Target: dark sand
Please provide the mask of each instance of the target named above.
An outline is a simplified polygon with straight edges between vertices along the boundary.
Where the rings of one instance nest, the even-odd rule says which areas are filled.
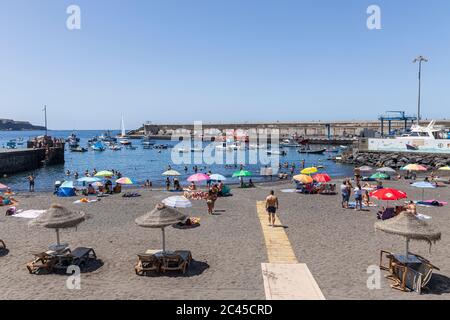
[[[403,293],[389,288],[389,283],[382,277],[381,290],[369,290],[366,285],[368,265],[378,265],[380,248],[404,253],[405,239],[375,231],[373,226],[376,221],[376,208],[371,208],[370,212],[358,212],[340,208],[340,196],[304,195],[278,192],[284,188],[293,188],[290,184],[265,185],[253,189],[233,189],[233,197],[219,198],[215,208],[222,212],[208,217],[205,201],[193,201],[193,208],[179,209],[187,214],[201,217],[201,227],[189,230],[181,230],[170,227],[166,229],[167,249],[191,249],[195,261],[186,275],[168,275],[153,277],[140,277],[135,275],[134,268],[137,253],[161,248],[161,231],[157,229],[143,229],[134,224],[134,219],[152,209],[158,201],[176,194],[159,191],[139,190],[143,197],[128,199],[116,195],[91,204],[72,204],[77,198],[59,198],[47,193],[17,195],[20,209],[46,209],[53,203],[57,202],[75,210],[83,210],[92,217],[80,225],[77,230],[63,231],[61,235],[62,242],[68,242],[72,248],[79,246],[92,246],[104,264],[92,272],[82,274],[80,290],[70,290],[66,288],[67,275],[30,275],[25,266],[32,258],[31,252],[45,250],[56,238],[53,230],[27,227],[28,220],[3,216],[4,206],[0,220],[0,238],[6,242],[9,252],[0,258],[0,299],[265,299],[260,263],[268,261],[261,227],[256,211],[256,201],[264,199],[271,188],[275,189],[280,198],[280,218],[299,261],[307,264],[327,299],[450,299],[450,241],[447,235],[450,231],[450,207],[434,208],[420,208],[418,212],[433,216],[432,222],[438,224],[442,232],[442,240],[433,246],[430,254],[426,243],[411,242],[411,251],[427,257],[441,269],[433,278],[430,285],[431,290],[420,296],[414,293]],[[450,200],[450,187],[427,191],[428,197],[446,201]],[[397,187],[408,192],[413,198],[421,196],[421,191],[407,186],[406,182],[389,182],[385,185]]]

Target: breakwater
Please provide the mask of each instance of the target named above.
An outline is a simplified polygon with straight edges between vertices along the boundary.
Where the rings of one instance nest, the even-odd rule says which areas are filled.
[[[442,154],[422,154],[414,153],[392,152],[382,152],[360,151],[353,150],[355,151],[349,151],[343,154],[340,162],[357,166],[368,165],[374,167],[390,167],[398,169],[408,164],[413,163],[424,165],[434,168],[439,168],[450,164],[450,155]]]
[[[29,149],[9,150],[0,150],[0,176],[13,174],[21,172],[35,170],[45,165],[55,165],[64,163],[64,147],[54,147],[50,148]]]

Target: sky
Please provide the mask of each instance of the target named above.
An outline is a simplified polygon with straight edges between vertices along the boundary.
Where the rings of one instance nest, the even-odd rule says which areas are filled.
[[[0,0],[0,118],[30,121],[35,124],[43,124],[43,104],[48,106],[48,126],[52,129],[80,130],[85,129],[118,129],[123,113],[126,129],[136,128],[148,121],[155,123],[190,123],[197,121],[225,123],[255,121],[374,120],[386,110],[404,110],[411,114],[417,114],[417,66],[411,62],[418,55],[425,55],[430,61],[423,65],[422,118],[450,118],[450,0],[421,1],[417,0],[192,0],[39,0]],[[81,30],[69,30],[66,26],[68,5],[78,5],[81,10]],[[368,30],[367,25],[367,7],[374,4],[381,8],[381,30]]]

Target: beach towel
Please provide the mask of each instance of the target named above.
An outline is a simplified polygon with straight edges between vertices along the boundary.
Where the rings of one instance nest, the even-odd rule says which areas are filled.
[[[287,193],[292,193],[296,192],[296,189],[283,189],[279,191],[282,191],[280,192]]]
[[[38,217],[46,211],[47,210],[30,210],[22,211],[24,210],[20,210],[15,214],[11,216],[14,217],[28,219],[34,219]]]
[[[415,216],[419,219],[425,221],[433,219],[431,218],[433,217],[422,214],[418,214]]]
[[[74,204],[87,203],[97,202],[101,200],[99,199],[79,199],[81,200],[77,200],[73,202]]]
[[[354,209],[356,206],[356,202],[349,202],[348,205],[349,208]],[[363,204],[362,207],[365,208],[373,207],[377,207],[377,205],[376,204],[372,204],[368,205],[369,206]]]
[[[444,206],[448,204],[447,202],[443,202],[436,200],[426,200],[424,201],[415,201],[415,202],[418,206],[435,207],[440,207]]]

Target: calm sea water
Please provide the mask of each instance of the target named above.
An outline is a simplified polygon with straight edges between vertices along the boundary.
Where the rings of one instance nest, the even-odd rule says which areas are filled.
[[[184,165],[173,165],[171,159],[172,149],[162,150],[160,154],[157,149],[143,149],[140,140],[131,140],[138,149],[134,150],[123,149],[119,151],[107,150],[103,152],[90,151],[83,153],[73,153],[66,150],[64,165],[44,167],[34,171],[36,178],[36,191],[49,191],[53,189],[54,182],[58,180],[70,180],[74,177],[66,177],[65,173],[68,169],[72,172],[78,171],[80,178],[87,169],[91,172],[95,167],[97,171],[114,169],[121,172],[123,176],[127,176],[142,184],[149,178],[155,186],[163,185],[165,177],[160,176],[166,170],[168,165],[182,174],[180,181],[185,184],[187,179],[193,172],[193,164],[187,165],[189,169],[185,174]],[[336,163],[327,159],[333,154],[313,155],[300,154],[293,148],[286,148],[288,155],[280,158],[281,163],[287,162],[296,164],[298,169],[303,158],[307,166],[324,165],[323,171],[332,176],[347,176],[352,174],[352,167]],[[238,179],[230,177],[238,169],[220,164],[212,165],[198,165],[199,171],[206,172],[210,170],[214,173],[218,173],[226,176],[229,183],[237,183]],[[0,131],[0,149],[11,139],[23,138],[26,143],[27,138],[43,135],[43,131],[31,131],[9,132]],[[0,178],[0,182],[9,186],[18,191],[26,190],[28,185],[26,178],[30,172],[24,172],[5,178]],[[86,148],[88,139],[102,134],[103,130],[90,130],[88,131],[75,131],[76,135],[80,138],[80,145]],[[259,176],[261,164],[245,165],[245,169],[251,171],[255,182],[267,179]],[[73,131],[50,131],[49,136],[61,138],[67,138]],[[157,144],[177,145],[177,142],[167,141],[156,141]],[[120,131],[112,131],[113,136]],[[234,155],[235,163],[237,157]],[[238,167],[241,163],[236,163]],[[248,160],[248,151],[246,155]]]

